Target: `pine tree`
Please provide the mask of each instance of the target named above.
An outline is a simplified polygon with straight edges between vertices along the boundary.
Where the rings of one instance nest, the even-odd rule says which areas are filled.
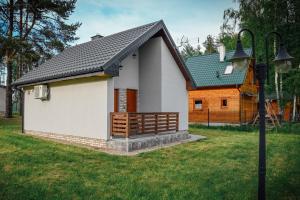
[[[203,45],[205,48],[205,52],[203,53],[208,54],[209,54],[217,52],[217,45],[214,38],[210,35],[208,35],[206,40],[203,44]]]
[[[181,53],[181,55],[184,59],[185,60],[190,57],[202,55],[201,49],[200,45],[196,45],[198,46],[195,48],[188,42],[187,42],[182,45],[182,47],[183,47],[180,53]]]
[[[34,64],[39,60],[41,56],[48,58],[61,51],[72,42],[77,39],[75,35],[76,30],[80,27],[80,23],[68,24],[66,22],[74,10],[75,6],[76,0],[8,0],[0,2],[0,42],[2,47],[0,53],[0,57],[3,57],[7,68],[7,75],[6,108],[5,117],[12,117],[12,89],[11,84],[13,79],[18,78],[22,75],[24,70],[30,70]],[[14,67],[13,63],[17,63],[16,67]]]

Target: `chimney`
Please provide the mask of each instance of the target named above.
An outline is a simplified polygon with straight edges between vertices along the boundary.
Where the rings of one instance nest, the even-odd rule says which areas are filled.
[[[220,62],[224,62],[226,53],[226,51],[225,47],[223,43],[219,43],[221,44],[218,46],[219,55],[220,59]]]
[[[102,38],[103,36],[99,34],[97,34],[91,37],[91,39],[92,41],[98,39]]]

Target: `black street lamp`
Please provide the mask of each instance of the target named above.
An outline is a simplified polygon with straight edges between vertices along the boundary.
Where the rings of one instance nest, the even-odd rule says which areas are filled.
[[[266,60],[266,64],[263,63],[255,64],[255,42],[254,35],[252,31],[248,29],[242,29],[238,34],[238,38],[235,52],[231,59],[230,59],[233,64],[233,67],[237,69],[243,69],[247,68],[251,58],[253,59],[253,63],[255,75],[255,77],[258,81],[259,87],[259,133],[259,162],[258,173],[259,177],[258,188],[258,200],[265,200],[265,187],[266,165],[266,150],[265,127],[265,102],[264,85],[267,74],[266,74],[269,68],[268,55],[268,40],[270,35],[274,34],[278,36],[280,40],[280,44],[277,55],[274,60],[275,68],[278,73],[286,73],[291,67],[291,61],[293,58],[287,52],[284,46],[283,41],[281,35],[277,32],[271,32],[267,34],[265,38]],[[252,43],[252,55],[251,57],[244,52],[241,41],[240,36],[243,31],[247,31],[251,35]]]

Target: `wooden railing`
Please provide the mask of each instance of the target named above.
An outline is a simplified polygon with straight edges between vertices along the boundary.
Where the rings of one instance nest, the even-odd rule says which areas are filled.
[[[158,133],[172,131],[178,131],[179,121],[179,113],[173,112],[168,112],[138,113],[116,112],[112,112],[111,115],[111,128],[112,136],[120,136],[129,137],[134,135],[138,135],[152,133],[156,134]]]

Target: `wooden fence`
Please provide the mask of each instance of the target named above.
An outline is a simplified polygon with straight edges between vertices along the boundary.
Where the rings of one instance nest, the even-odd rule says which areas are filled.
[[[167,112],[139,113],[117,112],[113,112],[111,115],[111,130],[112,136],[118,136],[129,137],[133,135],[138,135],[152,133],[156,134],[158,133],[172,131],[178,131],[179,121],[179,113],[173,112]]]
[[[189,122],[193,122],[198,123],[196,122],[205,123],[228,123],[237,124],[241,123],[243,124],[252,122],[256,114],[256,113],[248,111],[245,111],[245,110],[241,112],[237,111],[211,111],[208,109],[206,110],[194,112],[189,112]]]

